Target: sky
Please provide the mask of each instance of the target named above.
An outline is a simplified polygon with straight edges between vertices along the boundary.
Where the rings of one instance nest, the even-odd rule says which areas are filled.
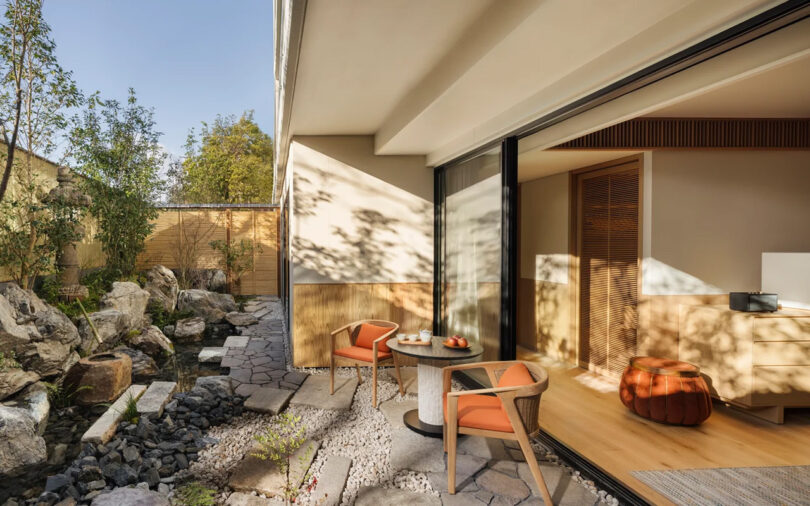
[[[273,0],[44,0],[44,17],[51,27],[58,60],[63,68],[73,71],[76,82],[86,95],[98,90],[103,98],[113,98],[125,102],[128,88],[134,87],[140,104],[154,108],[158,131],[163,132],[160,142],[172,155],[181,155],[190,128],[199,126],[201,121],[211,121],[219,114],[240,114],[246,110],[254,110],[256,121],[267,134],[273,135],[274,100],[273,85]]]

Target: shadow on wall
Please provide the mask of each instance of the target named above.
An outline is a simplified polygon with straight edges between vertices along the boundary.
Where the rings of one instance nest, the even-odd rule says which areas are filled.
[[[427,178],[428,174],[414,174],[414,170],[425,170],[423,157],[372,157],[357,155],[355,161],[369,165],[349,165],[351,148],[372,149],[365,138],[318,138],[296,141],[294,156],[293,209],[294,214],[292,240],[294,267],[294,283],[357,283],[432,282],[433,260],[433,204],[421,194],[432,193],[432,179]],[[414,193],[416,184],[409,180],[414,178],[428,188]],[[331,157],[336,149],[341,159]]]

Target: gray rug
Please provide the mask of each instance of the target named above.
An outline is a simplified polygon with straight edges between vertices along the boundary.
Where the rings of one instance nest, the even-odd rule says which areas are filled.
[[[810,466],[781,466],[779,467],[754,467],[653,471],[632,471],[632,475],[671,500],[678,505],[714,505],[755,506],[766,505],[805,506],[810,505]]]

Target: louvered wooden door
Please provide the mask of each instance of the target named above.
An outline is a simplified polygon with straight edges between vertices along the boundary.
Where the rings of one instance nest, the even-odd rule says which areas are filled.
[[[638,314],[637,310],[639,271],[638,239],[639,235],[639,177],[638,162],[634,162],[578,176],[578,216],[579,284],[579,360],[581,366],[606,374],[619,375],[636,353]]]

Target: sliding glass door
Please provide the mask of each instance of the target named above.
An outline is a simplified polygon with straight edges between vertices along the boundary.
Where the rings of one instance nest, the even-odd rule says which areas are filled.
[[[447,335],[459,335],[484,346],[483,360],[498,360],[500,356],[501,285],[502,244],[501,239],[502,203],[501,149],[499,147],[466,161],[444,168],[443,188],[444,192],[442,233],[441,270],[443,280],[442,309],[442,331]]]

